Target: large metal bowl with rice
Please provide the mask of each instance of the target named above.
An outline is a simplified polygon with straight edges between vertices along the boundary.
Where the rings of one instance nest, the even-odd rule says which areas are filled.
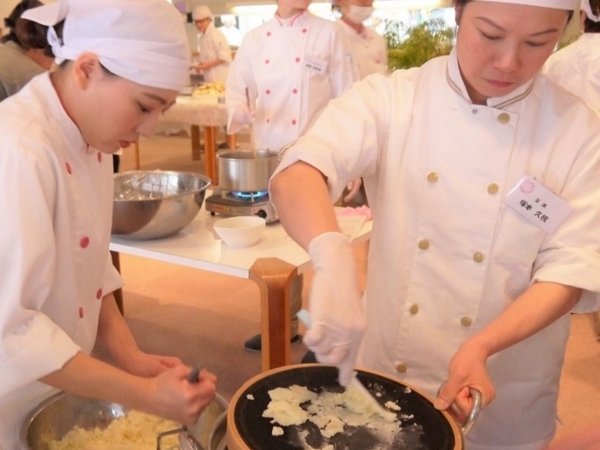
[[[162,238],[175,234],[189,224],[197,215],[203,203],[207,189],[211,183],[209,178],[195,173],[172,171],[130,171],[114,175],[114,193],[112,227],[112,234],[123,238],[141,240]]]
[[[32,450],[50,450],[50,442],[62,439],[67,433],[75,427],[80,427],[85,430],[106,429],[110,423],[130,413],[128,409],[118,404],[109,402],[81,397],[71,394],[61,392],[41,403],[28,417],[23,424],[20,433],[21,448]],[[220,395],[216,395],[212,403],[204,410],[196,424],[187,428],[205,448],[209,448],[209,439],[217,420],[227,409],[228,404]],[[157,449],[155,441],[153,445],[149,450]],[[171,449],[178,447],[167,447]]]

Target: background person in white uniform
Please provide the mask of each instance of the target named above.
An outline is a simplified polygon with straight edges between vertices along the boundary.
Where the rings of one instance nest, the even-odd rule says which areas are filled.
[[[454,0],[458,30],[456,45],[451,55],[432,59],[419,68],[395,71],[390,77],[368,76],[330,104],[310,130],[287,151],[270,184],[271,197],[289,234],[309,251],[315,271],[309,303],[313,324],[303,339],[320,361],[340,367],[340,382],[347,385],[356,364],[387,373],[426,391],[432,398],[447,379],[434,405],[441,410],[454,403],[461,421],[472,404],[469,387],[482,393],[484,409],[466,439],[469,450],[540,450],[550,443],[555,432],[560,375],[570,327],[569,311],[587,312],[597,309],[600,289],[600,189],[600,118],[581,100],[538,73],[557,43],[577,5],[577,0]],[[350,244],[339,229],[331,206],[348,181],[363,175],[373,219],[365,294],[360,298]]]
[[[29,9],[43,4],[36,0],[23,0],[14,8],[4,22],[9,31],[0,41],[0,101],[17,92],[33,77],[44,72],[50,68],[54,59],[46,38],[47,28],[39,24],[21,18],[22,13]]]
[[[216,82],[225,83],[227,78],[229,67],[232,60],[230,47],[223,33],[216,28],[213,23],[212,14],[209,8],[204,5],[199,5],[193,9],[192,15],[195,25],[200,32],[197,36],[198,63],[194,67],[197,72],[203,74],[206,82]]]
[[[547,76],[565,88],[578,95],[586,101],[595,109],[600,111],[600,0],[582,0],[580,16],[583,32],[577,41],[552,54],[543,68]]]
[[[355,62],[358,68],[360,79],[364,79],[367,76],[374,73],[386,74],[388,61],[387,48],[387,44],[385,38],[372,29],[363,25],[363,22],[369,19],[373,11],[373,0],[338,0],[336,5],[340,8],[342,15],[339,21],[340,28],[346,33],[348,38]]]
[[[222,15],[220,18],[223,25],[219,29],[225,37],[228,43],[232,47],[237,47],[241,44],[242,38],[242,34],[237,25],[235,16],[231,15]]]
[[[248,32],[236,54],[227,80],[226,101],[228,113],[228,134],[234,134],[247,125],[252,125],[255,148],[277,151],[297,139],[308,130],[331,99],[337,97],[351,86],[358,76],[345,37],[334,23],[313,15],[307,9],[312,0],[278,0],[278,7],[274,17],[263,25]],[[297,277],[293,286],[291,312],[292,316],[292,342],[299,342],[297,311],[301,308],[302,277]],[[257,351],[261,349],[261,338],[258,334],[245,342],[245,349]]]
[[[4,450],[22,450],[17,438],[25,416],[40,402],[60,390],[111,401],[185,423],[193,423],[215,394],[215,377],[205,371],[197,385],[185,381],[191,369],[177,358],[146,354],[139,349],[115,303],[112,292],[122,286],[122,279],[113,267],[109,252],[113,192],[112,153],[151,133],[163,111],[170,106],[185,83],[189,67],[189,47],[180,14],[165,0],[61,0],[26,12],[22,16],[51,27],[48,37],[59,69],[35,77],[22,90],[0,103],[0,206],[3,215],[0,230],[0,360],[0,442]],[[104,348],[116,365],[108,364],[89,355],[95,344]],[[52,26],[65,19],[62,40]]]

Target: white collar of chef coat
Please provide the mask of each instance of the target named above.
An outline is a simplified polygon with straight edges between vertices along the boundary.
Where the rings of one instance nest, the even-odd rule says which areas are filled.
[[[367,26],[363,26],[360,32],[358,32],[352,27],[344,21],[341,19],[338,21],[341,26],[343,26],[351,35],[355,36],[359,36],[365,39],[367,39],[371,37],[370,33],[369,35],[369,30],[370,30]]]
[[[87,154],[90,148],[85,141],[81,132],[73,120],[67,113],[50,79],[50,72],[46,72],[32,80],[32,83],[39,83],[38,86],[43,92],[48,94],[43,97],[50,110],[48,113],[57,119],[60,124],[60,128],[59,132],[63,134],[66,140],[73,149],[83,148]]]
[[[305,10],[292,17],[284,19],[275,14],[275,19],[278,24],[283,27],[295,27],[305,25],[308,19],[309,14],[307,10]]]
[[[456,49],[454,48],[450,53],[446,70],[446,74],[447,80],[452,89],[464,98],[467,102],[472,103],[461,75],[458,62]],[[487,99],[487,106],[488,106],[500,109],[509,105],[517,102],[526,97],[531,91],[533,87],[534,78],[507,95],[502,97],[492,97]]]

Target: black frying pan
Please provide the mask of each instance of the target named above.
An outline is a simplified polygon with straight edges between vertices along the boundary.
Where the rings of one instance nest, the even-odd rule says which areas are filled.
[[[326,441],[316,426],[310,422],[297,426],[284,427],[284,436],[272,436],[273,425],[268,418],[263,418],[262,413],[267,407],[270,400],[268,391],[278,387],[288,387],[295,384],[305,387],[317,393],[324,391],[339,392],[343,390],[337,382],[338,372],[337,368],[318,364],[303,364],[275,369],[261,374],[245,383],[234,396],[229,407],[227,423],[227,441],[229,450],[296,450],[303,447],[298,438],[300,432],[308,433],[304,440],[312,447],[318,449],[327,444],[333,445],[335,450],[369,450],[382,449],[381,442],[364,427],[349,428]],[[386,445],[385,450],[454,450],[463,448],[463,438],[458,426],[446,412],[440,412],[434,408],[431,400],[416,390],[388,376],[370,371],[358,370],[358,378],[372,394],[382,394],[376,397],[382,405],[389,401],[397,403],[401,408],[398,414],[403,430],[397,437],[392,446]],[[401,418],[413,415],[409,420]]]

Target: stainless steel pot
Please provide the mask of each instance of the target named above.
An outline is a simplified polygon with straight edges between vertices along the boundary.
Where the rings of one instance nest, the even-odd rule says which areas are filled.
[[[218,155],[219,179],[219,187],[224,190],[230,191],[253,192],[264,191],[268,189],[268,183],[271,176],[279,163],[278,158],[278,152],[266,150],[257,150],[256,152],[248,151],[239,151],[222,153]]]

